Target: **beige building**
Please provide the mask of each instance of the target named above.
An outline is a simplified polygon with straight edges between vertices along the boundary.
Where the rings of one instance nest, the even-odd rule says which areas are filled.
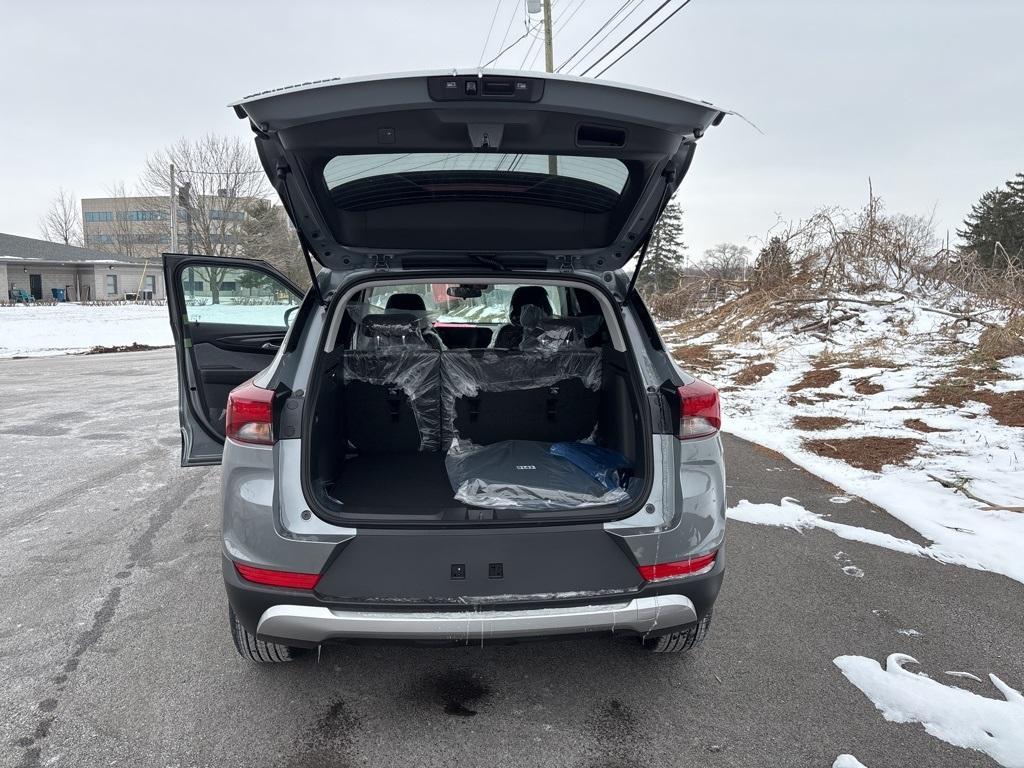
[[[62,293],[67,301],[119,301],[128,298],[161,300],[166,298],[161,265],[158,258],[131,259],[96,250],[0,233],[0,278],[5,288],[0,301],[16,301],[27,295],[38,301],[51,301]]]
[[[86,247],[131,258],[156,258],[172,247],[170,206],[168,197],[106,197],[102,198],[82,198],[81,203],[84,243]],[[216,250],[225,255],[232,255],[237,229],[246,216],[244,208],[250,201],[224,195],[203,197],[191,212],[179,203],[177,207],[178,252],[201,254]]]

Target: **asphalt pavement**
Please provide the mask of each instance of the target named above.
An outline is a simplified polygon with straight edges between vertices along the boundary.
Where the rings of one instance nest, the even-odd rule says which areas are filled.
[[[910,653],[931,676],[996,698],[990,684],[943,676],[946,669],[995,674],[1017,689],[1024,687],[1023,586],[1009,579],[841,539],[821,529],[803,533],[735,522],[728,524],[728,569],[707,644],[689,656],[649,655],[626,640],[596,639],[481,647],[338,646],[293,665],[256,667],[237,657],[229,637],[220,570],[218,468],[180,469],[173,355],[164,351],[0,361],[0,766],[745,766],[831,766],[838,754],[851,753],[867,766],[994,766],[984,754],[953,747],[927,734],[921,725],[889,723],[831,662],[837,655],[860,654],[882,661],[893,652]],[[726,435],[730,501],[773,502],[787,495],[831,518],[922,542],[917,533],[864,502],[835,503],[840,491],[765,450]]]

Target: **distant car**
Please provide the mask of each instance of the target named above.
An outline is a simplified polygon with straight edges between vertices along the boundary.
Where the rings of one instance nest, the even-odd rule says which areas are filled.
[[[687,650],[705,638],[724,572],[725,488],[718,392],[677,368],[622,266],[642,254],[658,215],[688,170],[697,141],[725,112],[705,102],[574,77],[473,72],[416,74],[306,85],[250,96],[233,106],[255,132],[258,151],[308,254],[323,267],[305,292],[262,261],[165,255],[169,311],[177,348],[183,466],[223,463],[223,569],[233,641],[242,657],[257,662],[286,661],[322,643],[389,640],[485,644],[566,635],[631,635],[656,652]],[[260,285],[265,303],[235,300],[224,285]]]

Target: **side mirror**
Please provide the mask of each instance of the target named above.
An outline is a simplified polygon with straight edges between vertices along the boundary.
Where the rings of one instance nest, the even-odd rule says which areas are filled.
[[[285,326],[290,328],[294,321],[295,314],[299,308],[299,305],[289,307],[285,312],[284,315]]]

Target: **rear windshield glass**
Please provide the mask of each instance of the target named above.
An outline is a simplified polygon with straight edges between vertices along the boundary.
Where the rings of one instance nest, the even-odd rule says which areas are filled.
[[[505,182],[532,175],[534,183],[555,176],[596,184],[618,195],[622,191],[628,176],[627,169],[621,161],[612,158],[478,152],[474,153],[413,153],[350,155],[336,156],[326,164],[323,175],[328,188],[332,190],[355,181],[395,174],[407,177],[417,174],[428,177],[431,183],[438,184],[448,181],[460,183],[464,188],[468,182],[501,176]],[[513,188],[525,192],[530,188],[520,185]]]

